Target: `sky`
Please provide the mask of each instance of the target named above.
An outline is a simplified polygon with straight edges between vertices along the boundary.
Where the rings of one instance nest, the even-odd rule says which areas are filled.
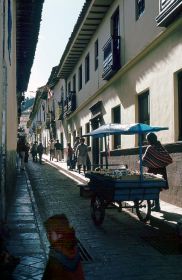
[[[86,0],[45,0],[44,2],[42,14],[42,20],[40,24],[39,38],[37,43],[35,55],[30,77],[27,91],[25,94],[25,96],[30,98],[35,96],[35,93],[38,87],[40,87],[46,84],[51,73],[52,67],[57,66],[59,63],[67,43],[70,37],[79,15]]]

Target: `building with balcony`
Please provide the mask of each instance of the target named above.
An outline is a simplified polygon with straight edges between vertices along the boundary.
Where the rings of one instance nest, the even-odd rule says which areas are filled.
[[[182,207],[182,202],[179,197],[182,193],[182,179],[181,175],[182,157],[181,150],[182,132],[182,55],[182,34],[181,1],[177,0],[166,1],[158,0],[149,1],[143,0],[87,0],[84,5],[64,52],[60,62],[51,74],[48,83],[55,95],[56,105],[61,107],[59,119],[55,119],[57,126],[56,131],[58,139],[62,135],[66,147],[68,141],[72,143],[77,135],[81,136],[105,123],[132,123],[139,122],[161,126],[169,126],[168,131],[158,133],[158,137],[172,155],[174,162],[168,169],[170,190],[162,193],[163,199]],[[116,136],[107,139],[110,150],[110,163],[127,163],[132,170],[136,168],[138,140],[137,136]],[[93,167],[104,162],[103,155],[104,144],[102,139],[86,139],[90,149],[89,154]]]
[[[47,142],[49,138],[49,133],[52,132],[52,123],[54,123],[54,112],[47,102],[48,98],[48,90],[47,86],[43,86],[39,88],[38,88],[36,92],[36,95],[32,110],[29,116],[29,120],[27,122],[27,126],[29,130],[29,138],[31,143],[34,143],[35,141],[40,142],[42,142],[43,146],[47,148]]]

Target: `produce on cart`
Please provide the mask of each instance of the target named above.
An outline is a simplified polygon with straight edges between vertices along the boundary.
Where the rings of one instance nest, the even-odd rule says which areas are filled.
[[[91,212],[92,218],[95,224],[99,225],[103,222],[105,214],[105,209],[111,206],[119,206],[121,211],[122,208],[129,208],[136,209],[136,213],[139,219],[144,222],[148,221],[150,219],[151,209],[151,200],[156,200],[159,196],[160,190],[166,186],[166,181],[159,175],[144,173],[142,181],[139,172],[131,172],[128,170],[124,171],[124,169],[120,170],[111,170],[107,169],[105,170],[95,171],[86,173],[86,177],[90,179],[89,185],[90,189],[93,193],[91,200]],[[124,206],[122,202],[127,202]]]

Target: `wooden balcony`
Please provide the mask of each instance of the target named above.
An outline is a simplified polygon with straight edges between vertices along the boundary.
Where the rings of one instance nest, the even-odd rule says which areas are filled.
[[[69,115],[76,110],[76,96],[75,92],[70,92],[67,98],[66,99],[65,101],[64,99],[63,106],[63,110],[62,119],[67,117]]]
[[[156,19],[158,26],[165,27],[166,27],[175,20],[182,14],[182,1],[180,0],[159,0],[160,13],[159,14],[156,18]]]
[[[67,117],[66,116],[68,109],[68,99],[66,98],[63,103],[63,119]]]
[[[64,104],[63,99],[60,99],[62,100],[58,103],[59,105],[59,120],[63,120]]]
[[[104,59],[103,64],[103,74],[102,76],[104,80],[109,80],[118,70],[121,66],[120,59],[120,37],[118,36],[114,37],[110,37],[108,41],[106,43],[103,48]]]
[[[70,92],[68,96],[68,108],[67,115],[68,115],[75,111],[76,109],[76,96],[75,92]]]

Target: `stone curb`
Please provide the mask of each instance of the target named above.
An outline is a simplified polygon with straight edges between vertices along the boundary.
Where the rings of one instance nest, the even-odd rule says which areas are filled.
[[[78,182],[79,185],[79,183],[83,184],[87,184],[88,182],[88,180],[83,177],[83,178],[74,171],[70,171],[65,169],[65,168],[62,167],[57,165],[56,163],[52,162],[45,158],[43,159],[50,165],[51,165],[57,169],[62,171],[63,173],[64,174],[70,178],[70,179],[74,179],[73,180]]]
[[[25,171],[25,175],[26,179],[27,187],[30,198],[31,203],[34,216],[35,225],[36,225],[38,231],[39,237],[43,252],[44,252],[45,261],[47,262],[48,258],[48,248],[46,246],[46,242],[45,241],[47,237],[46,238],[46,233],[43,225],[42,222],[37,205],[32,188],[28,175],[27,171]]]

